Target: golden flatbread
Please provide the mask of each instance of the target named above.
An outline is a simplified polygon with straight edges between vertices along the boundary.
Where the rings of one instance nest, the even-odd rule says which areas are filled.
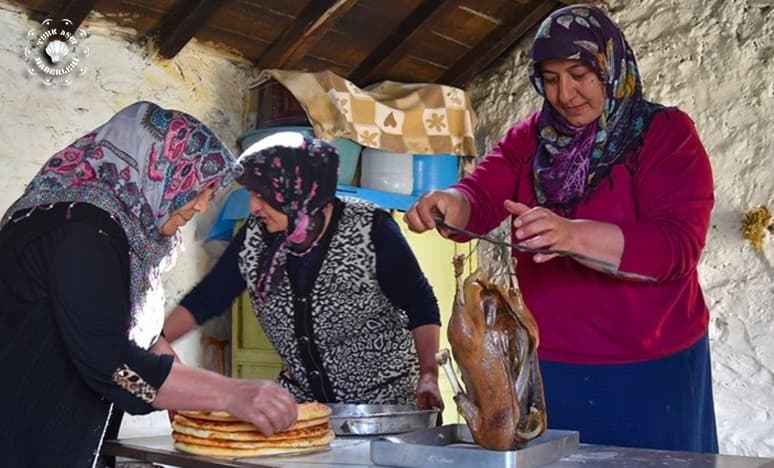
[[[246,449],[250,450],[254,449],[273,448],[298,448],[321,447],[328,446],[333,440],[335,436],[332,431],[328,430],[321,435],[304,439],[284,440],[258,441],[240,441],[202,438],[176,432],[171,433],[174,441],[206,447],[212,447],[236,449]]]
[[[309,439],[325,435],[330,429],[328,422],[319,425],[295,430],[289,430],[277,433],[267,436],[257,431],[232,431],[228,432],[204,429],[191,427],[175,421],[171,425],[175,432],[201,438],[227,440],[246,441],[267,441],[288,440]]]
[[[216,421],[235,421],[233,422],[241,421],[230,414],[226,412],[220,411],[179,411],[176,413],[186,417],[199,420]]]
[[[254,425],[237,419],[226,412],[181,411],[174,416],[172,437],[175,441],[174,446],[179,450],[193,454],[228,458],[284,454],[319,450],[328,448],[335,435],[330,429],[330,407],[316,402],[298,404],[298,415],[297,422],[287,430],[267,436],[261,433]]]
[[[221,458],[233,458],[252,457],[276,455],[300,454],[328,449],[328,446],[301,448],[270,448],[244,449],[235,449],[224,447],[220,447],[202,446],[194,444],[182,442],[174,442],[174,447],[180,451],[196,455]]]
[[[178,413],[174,418],[174,422],[190,427],[194,428],[214,431],[227,432],[260,431],[257,427],[249,423],[240,421],[229,422],[223,421],[212,421],[189,418]],[[304,428],[328,423],[330,419],[327,416],[322,418],[312,419],[304,421],[299,421],[289,427],[286,431]]]
[[[298,403],[298,414],[297,421],[304,421],[313,419],[317,419],[330,416],[332,411],[330,407],[318,402]],[[227,412],[221,411],[178,411],[178,413],[186,417],[195,419],[213,421],[241,421]]]

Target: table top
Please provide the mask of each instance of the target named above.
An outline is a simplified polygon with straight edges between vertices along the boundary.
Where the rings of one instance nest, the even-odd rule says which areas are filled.
[[[171,436],[158,436],[104,441],[102,450],[104,454],[186,468],[315,466],[333,468],[369,467],[374,466],[370,456],[370,437],[338,437],[331,443],[331,449],[307,454],[297,455],[255,457],[232,460],[189,455],[178,451],[174,448]],[[720,468],[745,468],[774,467],[774,458],[765,458],[666,451],[646,449],[603,446],[580,444],[577,452],[547,466],[551,468],[627,467],[636,468],[678,466],[697,468],[705,467]],[[443,460],[436,460],[435,466],[454,465],[452,457],[446,464]]]

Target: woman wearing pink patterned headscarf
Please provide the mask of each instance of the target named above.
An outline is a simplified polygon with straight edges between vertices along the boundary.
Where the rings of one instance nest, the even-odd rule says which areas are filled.
[[[332,144],[294,132],[282,132],[266,137],[245,150],[240,159],[245,171],[238,180],[250,193],[251,214],[214,268],[170,315],[164,327],[171,340],[224,310],[235,298],[247,290],[261,327],[282,359],[283,369],[276,380],[300,401],[314,400],[333,403],[415,404],[422,409],[443,406],[438,385],[437,367],[434,357],[438,349],[440,322],[437,300],[397,224],[389,214],[368,203],[336,195],[338,155]]]
[[[0,392],[0,409],[6,422],[14,421],[12,429],[0,429],[0,449],[8,466],[94,466],[110,415],[124,410],[138,415],[162,408],[176,410],[226,410],[270,433],[292,425],[296,411],[292,396],[273,382],[241,382],[174,362],[169,345],[160,335],[164,316],[164,297],[160,277],[178,242],[177,230],[208,207],[209,200],[227,186],[239,174],[240,166],[211,130],[189,114],[160,108],[150,102],[138,102],[118,112],[106,123],[52,156],[27,186],[23,195],[10,207],[0,223],[0,378],[4,383]]]

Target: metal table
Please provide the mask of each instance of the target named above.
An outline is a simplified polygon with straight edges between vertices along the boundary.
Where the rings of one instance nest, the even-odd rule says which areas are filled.
[[[333,442],[330,450],[303,455],[262,457],[227,460],[184,454],[174,449],[171,436],[158,436],[105,441],[102,450],[104,454],[186,468],[253,467],[265,467],[310,466],[347,468],[376,466],[370,461],[370,437],[338,437]],[[648,468],[652,467],[729,468],[743,468],[774,467],[774,458],[764,458],[665,451],[581,444],[577,452],[547,466],[551,468]]]

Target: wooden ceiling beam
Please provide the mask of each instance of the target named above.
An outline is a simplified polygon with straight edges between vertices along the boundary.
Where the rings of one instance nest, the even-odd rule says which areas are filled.
[[[302,59],[309,51],[327,32],[331,30],[340,18],[356,5],[358,0],[337,0],[331,1],[311,0],[307,6],[289,28],[285,30],[282,34],[258,60],[255,64],[259,69],[292,67]]]
[[[510,15],[481,42],[445,72],[437,81],[446,84],[459,87],[463,87],[477,74],[510,48],[523,36],[553,10],[560,6],[559,2],[555,1],[533,0],[521,8],[517,9]]]
[[[174,57],[195,35],[199,29],[205,25],[223,4],[223,0],[197,0],[191,7],[186,4],[185,10],[178,10],[177,14],[169,15],[175,20],[171,20],[162,27],[159,34],[159,53],[165,58],[170,59]]]
[[[376,79],[381,79],[391,67],[403,58],[411,38],[420,33],[425,25],[457,8],[462,4],[461,0],[426,0],[415,9],[395,30],[364,59],[358,67],[349,74],[349,80],[363,87]]]
[[[54,12],[51,17],[55,20],[60,21],[69,21],[69,24],[66,22],[61,26],[72,34],[75,32],[87,17],[96,4],[96,0],[68,0],[58,2]]]

